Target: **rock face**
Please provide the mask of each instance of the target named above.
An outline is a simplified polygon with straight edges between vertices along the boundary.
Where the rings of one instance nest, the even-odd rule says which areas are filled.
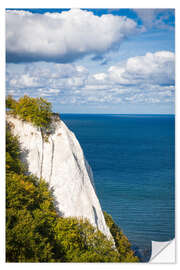
[[[7,118],[7,122],[11,125],[13,134],[18,136],[22,151],[21,158],[28,166],[28,171],[40,178],[41,177],[45,179],[54,190],[54,193],[56,202],[56,206],[59,212],[66,217],[72,216],[73,217],[80,217],[87,218],[93,226],[95,226],[109,238],[111,237],[110,231],[105,222],[99,201],[94,190],[93,177],[92,171],[84,156],[83,152],[80,145],[75,136],[59,118],[54,117],[50,128],[51,130],[50,134],[47,138],[43,139],[40,129],[27,122],[18,119],[8,115]]]

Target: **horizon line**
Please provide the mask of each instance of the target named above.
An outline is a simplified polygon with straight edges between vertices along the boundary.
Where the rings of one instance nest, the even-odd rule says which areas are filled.
[[[149,113],[78,113],[70,112],[71,113],[60,112],[62,113],[58,112],[60,114],[79,114],[98,115],[96,114],[101,115],[174,115],[175,117],[175,113],[151,113],[153,114]]]

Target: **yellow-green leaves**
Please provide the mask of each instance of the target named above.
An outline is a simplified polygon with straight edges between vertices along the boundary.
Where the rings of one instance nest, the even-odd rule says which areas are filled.
[[[122,262],[138,262],[139,260],[137,256],[135,256],[133,250],[131,249],[131,245],[127,238],[123,233],[120,228],[116,225],[111,216],[105,212],[104,211],[104,216],[107,224],[113,237],[115,242],[116,248],[118,252],[119,261]]]
[[[65,260],[69,262],[118,262],[118,255],[117,251],[113,247],[113,242],[109,241],[101,232],[94,227],[86,220],[74,218],[59,218],[56,225],[55,230],[57,239],[61,242],[64,252],[65,256]]]
[[[129,262],[138,261],[130,247],[130,243],[112,219],[110,215],[104,213],[106,221],[114,238],[116,249],[113,241],[107,239],[98,229],[94,227],[85,219],[59,217],[54,205],[55,201],[52,190],[49,189],[48,185],[45,181],[27,173],[24,168],[19,158],[19,144],[17,138],[13,137],[8,128],[6,143],[6,162],[7,166],[6,175],[6,261],[9,262]]]
[[[11,95],[8,95],[6,98],[6,108],[12,110],[14,110],[16,106],[16,100],[13,99]]]
[[[41,98],[33,98],[26,95],[22,97],[17,101],[16,101],[10,96],[9,95],[6,99],[6,105],[10,110],[10,112],[20,117],[20,119],[30,122],[34,125],[38,127],[44,128],[46,129],[49,125],[51,121],[51,117],[52,113],[51,108],[51,103],[48,102],[44,99],[40,97]]]

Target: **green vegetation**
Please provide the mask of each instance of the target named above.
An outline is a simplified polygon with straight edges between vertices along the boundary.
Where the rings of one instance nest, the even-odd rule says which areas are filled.
[[[16,100],[13,99],[11,95],[8,95],[6,99],[6,108],[12,110],[10,111],[14,111],[16,107],[16,102],[17,104]]]
[[[131,245],[127,238],[123,233],[121,229],[117,226],[110,215],[105,212],[104,211],[104,215],[106,223],[107,224],[114,239],[117,251],[118,251],[119,257],[119,261],[122,262],[138,262],[139,260],[137,256],[134,256],[134,253],[132,249],[131,250]]]
[[[51,121],[52,112],[51,109],[51,104],[44,99],[40,97],[41,98],[33,98],[26,95],[22,97],[17,101],[12,98],[12,96],[7,96],[6,101],[6,108],[9,109],[9,113],[13,114],[14,115],[18,115],[20,119],[30,122],[34,125],[38,127],[46,129],[47,128],[48,128]]]
[[[74,218],[69,218],[59,217],[55,208],[54,203],[53,191],[49,189],[48,185],[45,181],[27,173],[26,169],[20,160],[20,150],[18,138],[11,135],[11,126],[7,124],[6,139],[6,261],[9,262],[135,262],[139,260],[134,255],[131,249],[129,241],[107,213],[104,213],[106,221],[114,238],[116,247],[115,249],[113,241],[107,239],[100,231],[95,228],[86,220]],[[10,105],[14,107],[14,104],[11,99]],[[17,103],[15,102],[18,109]]]
[[[7,123],[6,130],[6,173],[8,173],[12,171],[16,173],[23,173],[25,169],[19,157],[20,157],[20,152],[19,143],[17,137],[12,136],[10,131],[10,127]]]

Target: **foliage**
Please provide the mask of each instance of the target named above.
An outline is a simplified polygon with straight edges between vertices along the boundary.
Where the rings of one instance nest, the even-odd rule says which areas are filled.
[[[95,228],[86,220],[74,218],[59,218],[57,225],[55,229],[57,239],[60,241],[63,247],[66,261],[71,262],[118,262],[118,253],[113,246],[113,242],[107,239],[100,231]]]
[[[133,255],[128,240],[121,232],[110,216],[105,214],[106,220],[117,245],[115,249],[113,241],[107,239],[98,229],[94,227],[86,220],[69,217],[70,218],[59,217],[55,209],[53,193],[43,179],[39,179],[32,175],[27,174],[19,158],[20,152],[19,145],[17,137],[12,136],[8,126],[6,134],[6,161],[7,165],[6,176],[6,261],[9,262],[104,262],[137,261]]]
[[[51,196],[44,181],[37,183],[37,179],[32,176],[19,175],[14,173],[9,173],[6,178],[7,189],[6,208],[7,206],[6,216],[7,220],[6,223],[6,255],[7,261],[16,262],[49,262],[54,261],[54,251],[53,253],[54,243],[53,227],[57,216],[54,209]]]
[[[9,128],[7,128],[6,137],[6,161],[7,165],[6,174],[6,259],[10,262],[22,262],[53,261],[54,252],[53,251],[54,245],[53,240],[54,238],[52,229],[57,216],[56,212],[54,208],[52,195],[48,188],[47,184],[43,180],[39,180],[35,177],[31,175],[26,175],[22,164],[19,158],[19,146],[17,138],[11,135]],[[9,157],[11,158],[9,162]]]
[[[47,184],[42,180],[39,182],[35,177],[31,176],[19,175],[15,173],[8,173],[6,178],[7,190],[7,199],[6,204],[7,210],[6,215],[7,219],[6,224],[6,257],[8,262],[114,262],[118,261],[118,253],[113,248],[113,243],[106,238],[101,232],[97,230],[87,221],[74,218],[66,218],[58,217],[53,205],[53,200],[52,195],[48,190]]]
[[[137,256],[134,256],[134,253],[132,249],[131,250],[131,245],[127,238],[123,233],[121,229],[115,223],[110,215],[105,212],[104,211],[104,215],[106,223],[109,228],[112,235],[114,239],[117,250],[119,254],[119,261],[122,262],[138,262],[139,260]]]
[[[23,96],[25,97],[21,97],[18,101],[16,101],[10,96],[9,95],[6,99],[6,107],[10,109],[10,113],[15,114],[13,115],[18,115],[21,119],[32,123],[32,124],[41,128],[48,128],[49,125],[51,121],[52,112],[51,109],[51,103],[48,102],[44,99],[40,97],[41,98],[33,98],[26,95]]]
[[[9,95],[8,95],[6,99],[6,108],[8,109],[15,110],[16,104],[16,100],[11,97],[13,96]]]
[[[20,156],[19,143],[17,137],[11,135],[10,127],[7,123],[6,128],[6,172],[13,171],[17,173],[19,172],[19,173],[24,171],[24,166],[21,162],[20,160]]]

